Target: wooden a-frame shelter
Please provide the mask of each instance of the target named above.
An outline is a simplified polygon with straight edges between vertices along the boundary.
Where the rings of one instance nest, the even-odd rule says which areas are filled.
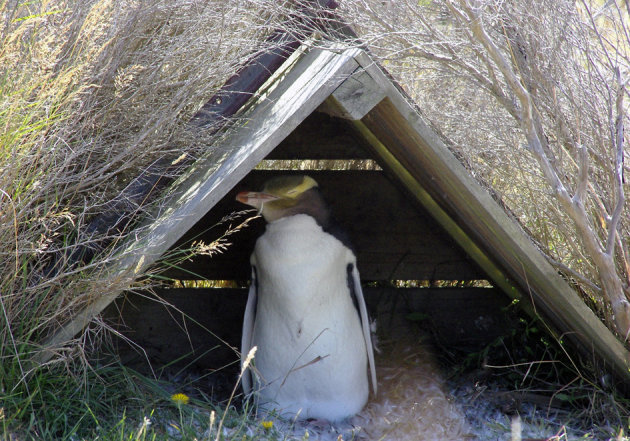
[[[586,353],[594,353],[626,384],[630,379],[630,360],[628,351],[583,302],[569,284],[550,264],[524,231],[472,176],[422,118],[411,101],[366,51],[358,48],[320,49],[302,47],[288,58],[276,73],[263,84],[239,111],[239,116],[214,145],[168,188],[168,202],[141,224],[136,234],[121,247],[108,271],[132,283],[173,246],[229,193],[265,158],[311,115],[318,111],[331,115],[351,128],[386,174],[437,222],[443,230],[485,274],[493,284],[524,307],[542,314],[558,333],[571,340]],[[117,297],[121,292],[108,292],[97,298],[59,331],[47,345],[54,346],[70,339]]]

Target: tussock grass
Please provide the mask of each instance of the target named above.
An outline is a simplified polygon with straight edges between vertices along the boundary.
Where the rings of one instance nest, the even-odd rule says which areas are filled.
[[[0,438],[4,440],[105,440],[109,441],[142,440],[202,439],[207,440],[224,439],[225,435],[241,438],[247,435],[251,440],[256,431],[265,432],[261,425],[253,421],[247,412],[238,412],[229,405],[223,408],[216,407],[206,398],[191,398],[186,395],[184,400],[168,391],[175,386],[168,383],[145,377],[121,365],[108,365],[89,370],[57,371],[40,371],[31,378],[28,387],[20,387],[3,397],[3,412],[0,416]]]
[[[111,0],[44,0],[28,2],[0,1],[0,387],[3,437],[9,439],[14,429],[41,439],[65,439],[85,426],[102,424],[102,414],[111,414],[120,398],[109,394],[112,382],[127,380],[109,378],[102,369],[91,371],[84,352],[98,342],[103,327],[95,323],[70,343],[51,349],[55,356],[44,366],[31,365],[29,361],[49,335],[95,296],[116,289],[120,283],[103,270],[116,244],[128,234],[130,225],[121,224],[114,230],[92,232],[86,227],[97,215],[111,214],[111,200],[138,174],[162,157],[171,160],[185,154],[191,157],[211,144],[212,127],[190,131],[185,123],[256,50],[265,50],[264,36],[276,17],[262,12],[255,2],[235,3],[219,1],[120,2]],[[147,209],[136,204],[135,210]]]

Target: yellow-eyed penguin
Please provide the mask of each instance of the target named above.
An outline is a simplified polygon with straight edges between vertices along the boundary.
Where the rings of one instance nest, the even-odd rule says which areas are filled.
[[[354,254],[347,246],[329,232],[330,214],[319,191],[317,182],[309,176],[285,176],[268,180],[262,192],[240,192],[236,200],[258,209],[267,222],[265,233],[258,238],[251,258],[252,278],[244,319],[241,351],[244,359],[252,347],[257,346],[253,369],[244,373],[242,381],[245,393],[255,392],[260,406],[267,411],[276,410],[282,415],[308,419],[342,420],[359,412],[366,403],[369,395],[368,364],[374,393],[377,389],[373,350],[367,313]]]

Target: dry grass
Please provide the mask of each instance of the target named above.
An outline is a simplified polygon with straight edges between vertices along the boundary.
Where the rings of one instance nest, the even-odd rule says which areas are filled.
[[[554,1],[506,3],[491,1],[469,2],[452,0],[428,1],[373,2],[369,0],[352,0],[342,3],[344,17],[357,27],[359,34],[418,103],[424,115],[466,164],[475,177],[493,193],[517,218],[557,269],[573,282],[588,304],[615,331],[611,302],[603,288],[602,265],[597,263],[597,247],[603,250],[613,241],[616,272],[625,292],[614,294],[628,299],[629,265],[627,240],[630,235],[627,197],[615,236],[610,230],[619,194],[615,170],[616,154],[615,124],[616,118],[626,127],[630,125],[629,94],[624,84],[630,74],[630,43],[627,25],[630,11],[624,3],[592,1],[569,2]],[[479,19],[532,98],[549,160],[571,196],[582,197],[589,230],[598,246],[589,248],[587,236],[559,199],[557,189],[550,183],[525,136],[517,96],[507,83],[500,70],[455,11],[462,11],[466,3],[474,3]],[[623,108],[616,109],[617,93],[624,97]],[[621,81],[615,76],[617,67],[621,73]]]
[[[195,155],[211,143],[212,127],[188,131],[186,122],[256,50],[265,50],[264,37],[277,18],[263,12],[255,2],[194,1],[43,0],[30,2],[0,1],[0,390],[12,397],[22,397],[21,408],[42,390],[32,383],[40,371],[59,364],[74,373],[73,363],[83,360],[83,350],[99,338],[100,325],[92,326],[75,341],[54,349],[55,355],[47,366],[31,366],[27,361],[47,337],[93,297],[117,288],[121,281],[111,277],[103,270],[116,244],[128,234],[131,225],[121,224],[114,230],[89,230],[89,222],[103,213],[113,215],[111,200],[137,175],[155,161]],[[147,206],[128,201],[134,210],[145,210]],[[13,410],[5,406],[3,416],[10,415]]]
[[[184,125],[200,105],[212,95],[260,43],[263,17],[246,5],[231,6],[222,2],[119,2],[99,1],[30,2],[20,6],[5,2],[0,11],[4,23],[0,56],[0,82],[1,92],[0,111],[2,156],[0,175],[2,206],[0,227],[2,304],[6,329],[26,316],[42,317],[30,330],[34,335],[43,336],[51,325],[63,321],[63,310],[74,308],[84,295],[108,288],[98,271],[107,254],[74,267],[66,264],[73,251],[99,241],[84,228],[92,218],[110,209],[108,202],[135,176],[157,159],[193,154],[211,140],[200,129],[195,135],[196,143],[191,142]],[[117,241],[125,231],[108,232]],[[2,335],[2,348],[6,347],[10,332]],[[49,294],[45,302],[36,301],[43,291]]]

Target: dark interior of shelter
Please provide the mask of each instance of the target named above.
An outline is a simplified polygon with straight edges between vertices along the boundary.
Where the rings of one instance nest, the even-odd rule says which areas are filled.
[[[447,359],[477,352],[509,332],[513,321],[508,318],[511,299],[493,285],[492,281],[389,172],[381,168],[367,143],[354,129],[351,122],[317,111],[308,117],[255,169],[217,203],[163,258],[147,278],[150,283],[161,285],[149,292],[137,289],[122,296],[106,310],[105,316],[125,338],[117,340],[117,350],[122,362],[145,373],[152,373],[162,378],[191,375],[202,378],[205,390],[221,400],[235,384],[239,369],[238,353],[250,271],[249,258],[257,237],[265,230],[264,220],[253,211],[237,214],[248,208],[235,200],[235,195],[242,190],[260,190],[267,179],[280,174],[307,174],[316,180],[338,223],[347,233],[356,253],[368,309],[377,322],[377,334],[380,341],[398,338],[398,332],[412,333],[412,339],[428,341]],[[194,245],[215,243],[229,228],[237,227],[248,218],[254,218],[221,240],[219,250],[210,255],[186,253]],[[305,159],[309,169],[300,171]]]

